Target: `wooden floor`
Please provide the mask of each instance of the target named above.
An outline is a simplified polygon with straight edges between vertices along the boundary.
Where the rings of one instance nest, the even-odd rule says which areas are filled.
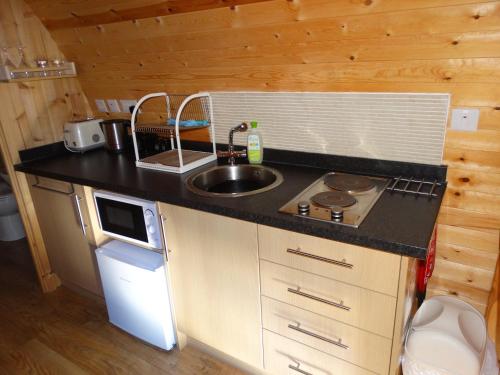
[[[241,372],[212,358],[196,349],[188,347],[182,351],[163,352],[147,345],[131,337],[108,323],[105,307],[102,303],[82,296],[62,287],[53,293],[44,295],[39,290],[25,241],[18,241],[14,243],[0,243],[0,374],[134,374],[241,374]]]
[[[76,374],[173,374],[180,375],[203,374],[241,374],[243,373],[193,348],[189,347],[182,351],[165,352],[149,346],[121,331],[107,322],[105,306],[98,301],[84,297],[63,287],[50,294],[42,294],[38,286],[26,241],[23,240],[11,243],[0,242],[0,375],[31,374]],[[499,339],[496,346],[500,353]],[[500,339],[500,329],[496,338]]]

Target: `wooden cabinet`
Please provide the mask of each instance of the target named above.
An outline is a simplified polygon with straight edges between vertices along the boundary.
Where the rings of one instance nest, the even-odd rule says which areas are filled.
[[[386,337],[392,337],[393,324],[396,301],[394,297],[375,292],[306,272],[289,268],[281,265],[262,260],[261,265],[262,294],[269,297],[334,319]]]
[[[263,327],[267,330],[301,343],[364,368],[370,369],[379,374],[387,374],[389,369],[392,340],[340,322],[318,314],[263,296],[262,297]]]
[[[405,327],[414,306],[415,261],[398,255],[278,229],[186,208],[158,203],[163,220],[172,302],[178,336],[191,338],[255,368],[262,368],[274,374],[304,373],[381,374],[398,375]],[[101,244],[105,237],[98,228],[95,210],[92,203],[91,188],[39,177],[31,179],[33,200],[53,269],[64,283],[100,294],[100,287],[93,246]]]
[[[310,375],[338,375],[373,375],[374,373],[357,366],[353,365],[348,362],[330,355],[269,331],[265,330],[263,338],[264,344],[264,350],[265,368],[270,374],[277,375],[290,375],[299,374]]]
[[[259,225],[258,229],[260,260],[265,369],[277,374],[302,373],[328,373],[359,374],[370,373],[395,375],[399,373],[399,356],[402,348],[404,329],[412,309],[414,299],[415,261],[401,256]]]
[[[400,261],[400,257],[393,254],[339,242],[265,226],[258,225],[260,257],[266,260],[300,270],[309,270],[319,275],[364,288],[393,296],[397,296]]]
[[[94,294],[102,295],[95,258],[94,250],[89,244],[90,237],[89,226],[89,216],[85,199],[84,187],[79,185],[64,182],[41,177],[30,176],[31,194],[52,268],[64,284],[74,287],[81,288]]]
[[[168,251],[167,257],[173,295],[173,301],[178,331],[213,348],[258,368],[262,368],[262,340],[257,225],[251,223],[189,209],[159,203],[163,217]]]

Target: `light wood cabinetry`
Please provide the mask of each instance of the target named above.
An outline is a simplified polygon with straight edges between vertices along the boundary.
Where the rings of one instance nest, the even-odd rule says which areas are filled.
[[[276,334],[264,329],[263,339],[264,345],[264,356],[265,368],[270,374],[277,375],[309,375],[324,374],[333,375],[337,374],[348,375],[373,375],[373,372],[366,370],[330,355]]]
[[[262,367],[262,340],[257,232],[256,224],[160,203],[160,210],[165,220],[165,232],[168,250],[168,267],[170,274],[173,296],[173,301],[178,331],[192,338],[255,367]]]
[[[358,374],[369,373],[399,375],[399,358],[406,324],[412,310],[414,299],[415,262],[401,256],[259,225],[259,238],[265,369],[275,374],[304,373],[308,374],[327,373]]]
[[[415,261],[397,255],[300,234],[172,205],[158,203],[164,226],[164,236],[167,247],[166,254],[176,327],[181,349],[187,337],[257,369],[262,369],[273,374],[310,373],[340,373],[349,375],[374,374],[399,374],[399,361],[406,324],[414,306]],[[85,202],[92,200],[92,188],[44,178],[30,177],[32,194],[52,266],[63,282],[96,293],[100,292],[93,247],[100,244],[104,237],[97,227],[94,206]]]
[[[392,337],[396,301],[394,297],[389,296],[323,277],[307,272],[297,270],[263,260],[260,262],[261,268],[262,294],[272,298],[316,313],[369,331],[387,337]]]
[[[259,249],[261,258],[272,262],[282,264],[295,269],[309,270],[316,274],[393,296],[397,296],[400,257],[387,253],[357,246],[265,226],[259,226]]]
[[[387,374],[389,369],[392,340],[311,312],[267,297],[262,296],[263,328],[283,336],[362,367],[370,369],[380,374]]]
[[[36,212],[52,267],[63,283],[71,287],[81,288],[94,294],[102,295],[93,248],[89,244],[90,237],[89,226],[89,215],[85,199],[84,186],[63,182],[41,177],[29,176],[30,188]]]

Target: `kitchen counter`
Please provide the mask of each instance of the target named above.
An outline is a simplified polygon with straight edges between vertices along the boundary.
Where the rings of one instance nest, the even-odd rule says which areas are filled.
[[[427,250],[444,192],[444,186],[437,189],[438,197],[432,199],[385,191],[359,227],[354,228],[292,216],[277,212],[280,207],[325,173],[332,170],[313,167],[288,165],[280,163],[265,163],[281,172],[285,181],[273,190],[252,196],[233,198],[225,198],[201,197],[189,191],[184,184],[189,175],[208,167],[205,166],[183,175],[136,168],[134,162],[133,156],[129,154],[112,154],[102,149],[81,154],[62,153],[48,158],[24,162],[15,166],[16,171],[42,176],[147,199],[195,209],[315,236],[381,250],[393,253],[422,259],[426,258]]]

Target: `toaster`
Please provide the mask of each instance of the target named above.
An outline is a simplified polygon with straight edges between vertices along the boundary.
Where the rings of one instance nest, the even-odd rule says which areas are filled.
[[[74,152],[84,152],[88,150],[104,146],[105,140],[102,130],[99,124],[103,119],[88,119],[86,120],[78,120],[65,123],[64,128],[64,142],[67,149]]]

